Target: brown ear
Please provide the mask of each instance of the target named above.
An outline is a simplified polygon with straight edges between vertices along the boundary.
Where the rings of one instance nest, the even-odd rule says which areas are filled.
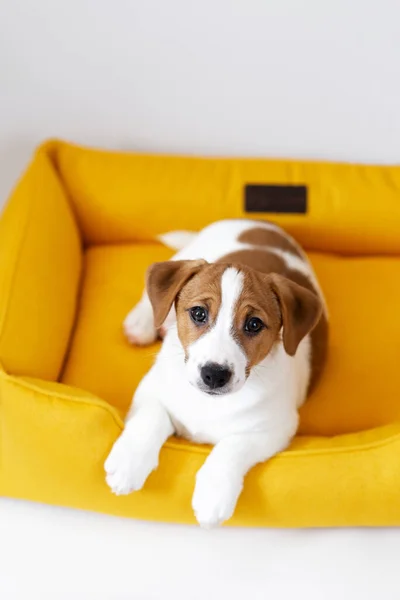
[[[170,261],[155,263],[148,268],[147,275],[147,290],[153,309],[156,328],[160,327],[166,318],[176,297],[186,282],[202,268],[206,263],[205,259],[193,260]]]
[[[277,297],[281,308],[283,331],[283,342],[285,350],[290,356],[294,356],[298,346],[302,339],[312,330],[319,320],[322,310],[321,302],[317,295],[307,289],[284,277],[273,273],[271,277],[273,290]]]

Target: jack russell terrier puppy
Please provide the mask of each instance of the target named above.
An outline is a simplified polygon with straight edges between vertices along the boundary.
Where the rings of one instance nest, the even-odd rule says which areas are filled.
[[[139,303],[129,314],[124,323],[126,335],[131,342],[140,345],[152,344],[160,330],[165,334],[163,345],[154,364],[138,386],[123,432],[114,445],[105,463],[107,483],[115,494],[126,494],[141,489],[149,475],[158,465],[160,448],[173,433],[198,443],[213,444],[214,448],[197,474],[192,504],[197,521],[204,527],[216,526],[231,517],[242,489],[245,475],[255,464],[265,461],[287,448],[298,428],[298,410],[321,373],[326,357],[328,327],[326,306],[314,272],[305,254],[296,242],[279,227],[270,223],[248,220],[226,220],[211,224],[199,233],[175,232],[160,237],[166,244],[180,250],[170,261],[153,264],[147,272],[147,289]]]

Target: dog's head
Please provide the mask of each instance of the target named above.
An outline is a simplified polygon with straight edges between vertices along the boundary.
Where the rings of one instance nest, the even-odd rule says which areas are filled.
[[[190,383],[205,393],[219,395],[237,391],[243,386],[253,367],[259,364],[271,351],[276,343],[281,340],[287,353],[293,357],[300,342],[319,320],[321,304],[317,296],[303,287],[277,274],[264,274],[243,266],[237,266],[219,263],[209,264],[202,260],[157,262],[149,268],[147,279],[147,289],[154,313],[156,326],[161,327],[174,303],[176,311],[178,334],[184,350],[187,375]]]

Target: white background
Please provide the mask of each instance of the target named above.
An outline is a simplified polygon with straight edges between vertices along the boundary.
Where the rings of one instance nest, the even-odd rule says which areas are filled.
[[[299,157],[381,163],[400,162],[400,3],[396,0],[139,0],[0,0],[0,202],[4,199],[35,147],[42,139],[53,136],[111,148],[221,155],[249,155]],[[0,501],[0,599],[18,598],[131,599],[263,598],[399,598],[398,559],[400,555],[400,530],[309,531],[225,530],[206,532],[191,528],[143,523],[9,501]]]

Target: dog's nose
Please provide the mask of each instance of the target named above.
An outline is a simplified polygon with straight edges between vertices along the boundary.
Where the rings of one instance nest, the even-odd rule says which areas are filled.
[[[232,375],[231,371],[223,366],[216,363],[208,363],[202,367],[200,371],[201,377],[204,383],[211,389],[221,388],[227,384],[230,379]]]

